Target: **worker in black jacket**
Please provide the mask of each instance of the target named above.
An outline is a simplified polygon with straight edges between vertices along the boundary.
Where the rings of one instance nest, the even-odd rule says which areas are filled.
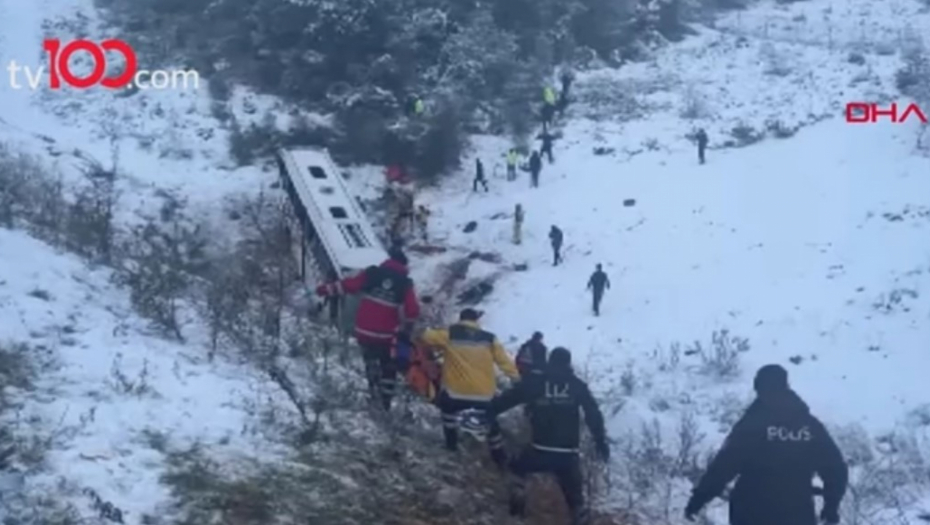
[[[597,264],[594,272],[589,279],[587,288],[592,291],[593,297],[592,305],[595,316],[599,316],[600,308],[600,304],[603,298],[604,291],[610,288],[610,282],[608,277],[602,268],[602,264]]]
[[[778,365],[766,365],[759,370],[754,381],[757,398],[737,423],[693,492],[684,515],[690,522],[706,504],[721,494],[730,481],[737,480],[729,499],[730,525],[817,525],[812,481],[815,474],[822,480],[824,504],[819,519],[828,524],[839,523],[838,509],[847,488],[848,468],[839,449],[821,422],[810,413],[808,407],[789,386],[787,370]]]
[[[584,499],[584,489],[579,456],[580,434],[580,417],[579,410],[583,410],[585,421],[593,437],[599,457],[606,462],[610,453],[602,414],[586,383],[575,375],[571,366],[571,353],[565,348],[559,347],[551,350],[545,373],[525,378],[513,388],[492,401],[489,414],[493,417],[520,404],[531,406],[530,423],[533,440],[510,465],[514,477],[510,495],[510,513],[521,517],[525,512],[525,478],[531,473],[550,473],[556,477],[573,517],[573,525],[586,525],[590,518]]]
[[[521,377],[525,377],[534,374],[541,374],[545,371],[548,349],[543,341],[543,334],[537,331],[532,334],[531,338],[524,343],[519,349],[516,358],[516,364]]]

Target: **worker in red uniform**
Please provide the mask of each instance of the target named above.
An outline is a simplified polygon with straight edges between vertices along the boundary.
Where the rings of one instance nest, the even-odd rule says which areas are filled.
[[[397,364],[391,354],[393,340],[398,331],[420,316],[420,308],[412,279],[408,276],[407,258],[398,246],[389,251],[389,258],[378,266],[372,266],[357,275],[319,286],[316,290],[317,294],[324,297],[358,293],[362,296],[356,316],[354,334],[357,341],[362,350],[368,386],[373,399],[380,400],[385,410],[389,410],[395,393],[397,380]]]

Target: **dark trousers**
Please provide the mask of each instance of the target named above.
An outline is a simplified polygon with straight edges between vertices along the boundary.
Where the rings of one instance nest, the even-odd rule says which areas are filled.
[[[546,103],[543,106],[541,113],[542,119],[543,129],[547,131],[551,124],[556,110],[555,105]]]
[[[705,153],[706,147],[704,146],[700,146],[699,144],[698,149],[699,164],[704,164],[705,162]]]
[[[478,178],[476,177],[473,182],[473,191],[476,192],[478,191],[479,184],[484,187],[485,193],[489,191],[487,180],[484,178]]]
[[[442,391],[437,402],[442,415],[443,431],[446,448],[451,451],[458,450],[459,426],[459,412],[469,409],[488,410],[489,402],[462,400],[450,397],[447,391]],[[506,457],[501,429],[496,418],[491,418],[489,422],[487,441],[492,459],[498,466],[503,467],[506,461]]]
[[[563,261],[561,254],[561,245],[552,245],[553,253],[553,266],[556,266]]]
[[[546,155],[550,164],[554,163],[554,159],[553,155],[552,146],[551,144],[547,144],[542,147],[540,151],[540,155]]]
[[[512,514],[522,515],[525,510],[526,488],[526,477],[531,474],[540,473],[551,474],[556,478],[573,518],[573,525],[588,525],[589,516],[584,499],[584,486],[579,455],[575,453],[541,451],[530,445],[521,451],[520,455],[510,463],[510,470],[513,476],[510,489]]]
[[[369,392],[373,400],[379,401],[385,410],[389,410],[396,392],[397,384],[397,364],[391,355],[391,342],[382,343],[367,343],[360,345],[362,349],[366,376]]]
[[[516,167],[515,165],[508,165],[507,168],[507,180],[510,181],[516,180],[517,176]]]
[[[593,295],[593,301],[592,305],[594,314],[599,317],[600,305],[603,298],[603,290],[594,290]]]
[[[539,172],[537,171],[531,173],[531,187],[538,187],[539,185]]]

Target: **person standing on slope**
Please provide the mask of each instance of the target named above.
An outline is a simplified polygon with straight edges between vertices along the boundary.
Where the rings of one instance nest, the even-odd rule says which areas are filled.
[[[551,86],[546,86],[543,91],[542,123],[544,132],[550,127],[555,113],[557,100],[555,91]]]
[[[563,244],[564,236],[562,231],[557,226],[553,225],[550,230],[549,237],[553,253],[553,266],[558,266],[562,261],[561,249]]]
[[[540,155],[547,155],[550,164],[554,164],[553,147],[553,143],[556,136],[545,130],[536,137],[542,141],[540,151]]]
[[[592,305],[595,316],[599,316],[600,306],[603,296],[605,290],[610,288],[610,282],[608,277],[602,269],[602,265],[597,263],[596,269],[590,278],[587,287],[587,289],[592,291],[593,299],[593,303]]]
[[[529,166],[531,174],[531,187],[537,188],[539,185],[539,175],[541,171],[542,165],[542,161],[539,152],[535,151],[534,150],[529,160]]]
[[[705,505],[720,495],[732,480],[736,478],[736,484],[730,495],[729,521],[731,525],[817,525],[812,479],[815,474],[822,480],[824,505],[819,518],[827,524],[839,524],[839,507],[848,485],[848,467],[839,449],[822,423],[810,413],[808,406],[789,386],[787,370],[778,365],[765,365],[757,372],[754,382],[757,397],[731,431],[720,450],[695,488],[685,510],[685,517],[691,522]]]
[[[511,148],[508,152],[506,157],[507,175],[507,180],[512,181],[516,180],[517,176],[517,166],[519,157],[516,148]]]
[[[476,169],[475,176],[473,182],[473,192],[477,192],[479,184],[484,188],[485,192],[488,192],[489,190],[487,182],[485,175],[484,168],[483,164],[480,159],[476,159]]]
[[[524,220],[524,212],[522,207],[520,204],[516,204],[514,213],[513,234],[513,238],[512,240],[515,245],[520,245],[522,242],[522,228]]]
[[[557,105],[557,109],[560,116],[562,116],[567,108],[569,101],[569,94],[571,86],[574,80],[574,75],[570,70],[566,69],[560,77],[561,84],[561,88]]]
[[[572,525],[589,525],[590,515],[584,500],[584,487],[580,458],[580,412],[584,412],[584,418],[593,438],[598,456],[604,461],[609,460],[610,452],[602,413],[587,384],[575,375],[571,365],[571,352],[559,346],[551,351],[544,373],[527,378],[491,402],[490,415],[495,416],[524,403],[529,409],[532,442],[511,462],[510,515],[521,516],[525,515],[526,499],[525,478],[532,473],[549,473],[556,477],[572,516]]]
[[[699,163],[703,165],[705,162],[705,154],[706,148],[708,144],[708,137],[704,129],[702,128],[697,131],[696,137],[698,152]]]
[[[395,335],[401,327],[419,317],[420,309],[413,282],[408,275],[407,258],[399,247],[394,246],[389,251],[390,258],[379,265],[369,267],[357,275],[319,286],[316,290],[317,295],[324,297],[341,296],[347,294],[362,294],[355,320],[355,337],[362,350],[369,390],[374,400],[379,400],[385,410],[389,410],[396,390],[397,366],[391,356],[392,346]]]
[[[532,337],[523,344],[518,351],[516,358],[516,365],[522,379],[535,374],[540,374],[544,372],[547,360],[548,349],[543,341],[543,334],[537,331],[532,334]]]
[[[486,411],[497,390],[495,367],[514,380],[519,378],[519,373],[514,363],[494,334],[482,329],[478,323],[482,313],[467,307],[460,314],[460,321],[444,329],[433,329],[423,332],[421,343],[440,353],[442,359],[441,386],[438,402],[442,415],[445,444],[448,451],[458,451],[459,419],[460,412],[470,409]],[[502,469],[506,462],[506,452],[504,448],[503,436],[496,418],[490,416],[487,439],[492,459]]]

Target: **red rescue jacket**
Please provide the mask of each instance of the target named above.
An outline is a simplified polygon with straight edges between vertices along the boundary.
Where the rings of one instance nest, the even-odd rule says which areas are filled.
[[[355,336],[360,344],[377,344],[390,345],[396,332],[402,323],[416,319],[420,314],[420,306],[407,267],[392,259],[388,259],[379,266],[372,266],[357,275],[332,283],[319,286],[316,291],[318,295],[327,296],[359,293],[362,296],[355,320]]]

